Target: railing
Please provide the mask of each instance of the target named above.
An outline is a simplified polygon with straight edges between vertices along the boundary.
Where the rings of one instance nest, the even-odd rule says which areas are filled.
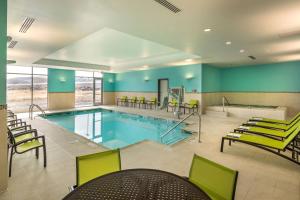
[[[174,126],[166,132],[163,134],[162,134],[160,139],[161,139],[162,142],[163,140],[163,138],[171,133],[171,131],[172,131],[179,126],[179,125],[192,116],[196,114],[198,117],[199,119],[198,123],[199,121],[198,128],[198,140],[199,144],[201,141],[200,141],[201,125],[201,116],[198,112],[194,112],[190,114],[186,117],[180,121]]]
[[[33,111],[34,107],[38,108],[39,111],[41,111],[43,116],[45,116],[45,112],[39,105],[35,104],[31,104],[29,108],[29,118],[32,119],[33,119]]]
[[[223,112],[225,112],[225,105],[227,102],[228,107],[230,104],[228,100],[224,95],[222,98],[222,100]]]

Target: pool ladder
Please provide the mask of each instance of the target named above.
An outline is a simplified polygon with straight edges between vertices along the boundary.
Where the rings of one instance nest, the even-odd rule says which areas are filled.
[[[185,121],[192,116],[196,115],[197,117],[198,115],[198,140],[199,144],[201,142],[200,138],[201,128],[201,116],[198,112],[194,112],[190,114],[180,121],[175,125],[163,134],[162,134],[160,138],[162,143],[163,139],[163,138],[170,134],[171,132],[172,131]]]
[[[29,117],[32,121],[33,117],[33,110],[35,106],[39,111],[41,111],[43,116],[45,116],[46,113],[45,112],[39,105],[35,104],[31,104],[29,108]]]
[[[222,100],[223,112],[225,112],[225,107],[227,102],[228,107],[230,104],[228,100],[224,95],[222,98]]]

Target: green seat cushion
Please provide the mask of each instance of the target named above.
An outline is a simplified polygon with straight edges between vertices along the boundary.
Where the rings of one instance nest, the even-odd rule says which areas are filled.
[[[257,119],[259,121],[267,122],[271,123],[275,123],[286,124],[287,125],[291,123],[295,120],[300,117],[300,111],[299,113],[292,118],[293,119],[287,120],[280,120],[268,118],[264,118],[254,117],[251,119]]]
[[[276,129],[287,130],[289,129],[289,125],[285,125],[275,124],[264,122],[248,122],[247,124],[251,125],[255,125],[256,126],[269,128]]]
[[[245,132],[250,132],[256,134],[263,134],[278,137],[285,138],[289,136],[297,127],[296,125],[290,129],[286,131],[282,130],[277,130],[265,128],[259,127],[244,127],[242,126],[238,129],[245,130]]]
[[[22,153],[28,150],[39,147],[43,146],[43,144],[38,140],[33,140],[29,142],[27,142],[25,143],[17,146],[17,152]]]

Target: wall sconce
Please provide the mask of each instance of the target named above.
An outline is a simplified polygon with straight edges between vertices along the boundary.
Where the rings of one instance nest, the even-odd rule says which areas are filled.
[[[144,76],[144,81],[148,82],[150,80],[148,76],[146,76],[145,78]]]
[[[111,84],[114,82],[113,79],[109,79],[108,82]]]
[[[59,81],[62,83],[66,82],[66,78],[65,77],[61,77],[60,76]]]
[[[194,78],[194,75],[192,74],[187,74],[185,78],[188,80],[190,80]]]

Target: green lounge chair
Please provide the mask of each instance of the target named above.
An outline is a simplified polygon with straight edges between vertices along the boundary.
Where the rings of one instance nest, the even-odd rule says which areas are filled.
[[[128,106],[135,107],[137,99],[137,97],[135,96],[128,99]]]
[[[198,100],[192,99],[188,102],[190,103],[184,103],[184,107],[183,105],[184,110],[184,114],[186,113],[186,109],[188,109],[190,114],[191,111],[195,112],[195,109],[198,113],[199,102]]]
[[[209,160],[196,155],[194,155],[189,175],[189,181],[193,183],[203,190],[211,199],[216,200],[233,200],[235,196],[235,193],[238,176],[238,172],[216,163]]]
[[[287,120],[280,120],[267,118],[255,117],[252,118],[248,120],[250,121],[263,122],[270,123],[279,124],[288,125],[292,123],[299,118],[300,118],[300,111],[299,113],[292,118],[293,119]]]
[[[115,149],[117,150],[114,150],[103,152],[92,154],[76,157],[76,178],[77,186],[79,186],[95,178],[103,175],[121,170],[121,166],[120,153],[119,149]]]
[[[146,106],[146,102],[145,97],[139,97],[137,100],[136,104],[140,105],[139,106],[140,109],[142,107],[140,106],[145,107]]]
[[[168,104],[167,108],[167,112],[169,112],[169,107],[171,107],[173,112],[174,110],[175,112],[175,109],[178,105],[178,103],[176,99],[172,98],[172,99]]]
[[[122,105],[126,106],[128,101],[128,100],[127,96],[122,96],[122,97],[117,99],[117,107],[118,105]]]
[[[282,124],[277,124],[264,122],[248,121],[249,122],[242,124],[245,126],[251,126],[267,128],[271,129],[275,129],[287,131],[288,130],[292,127],[299,122],[300,122],[300,117],[299,117],[290,124],[286,125]]]
[[[250,133],[260,135],[267,137],[269,137],[275,139],[283,140],[287,138],[300,124],[300,122],[298,122],[298,123],[294,125],[289,129],[285,131],[283,130],[270,129],[266,128],[258,127],[253,127],[241,126],[238,128],[234,130],[234,132],[241,133]]]
[[[223,137],[222,136],[221,146],[221,150],[219,151],[223,152],[224,144],[224,140],[229,140],[229,145],[231,145],[231,141],[238,142],[239,142],[260,148],[280,156],[291,161],[300,165],[299,158],[300,148],[297,144],[297,136],[299,135],[300,127],[299,125],[286,139],[282,141],[262,136],[257,135],[245,134],[230,133]],[[292,153],[291,157],[287,156],[287,154],[282,154],[283,151]]]
[[[27,131],[21,133],[23,134],[14,135],[8,128],[9,146],[11,148],[10,152],[9,167],[9,177],[11,177],[12,169],[12,162],[13,156],[15,153],[20,154],[22,154],[32,150],[35,150],[37,160],[39,157],[39,148],[43,148],[44,158],[44,167],[46,167],[47,163],[46,152],[46,148],[45,137],[43,136],[37,136],[37,131],[34,129]]]
[[[154,106],[155,110],[157,106],[157,98],[156,97],[152,97],[149,101],[146,101],[146,108],[148,105],[149,109],[152,109]]]

